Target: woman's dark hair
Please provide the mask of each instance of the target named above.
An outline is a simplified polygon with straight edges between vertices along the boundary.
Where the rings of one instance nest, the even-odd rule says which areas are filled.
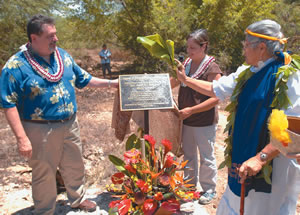
[[[31,42],[31,38],[30,36],[31,34],[35,34],[40,35],[43,31],[42,27],[43,27],[44,24],[55,25],[55,23],[54,19],[40,14],[36,14],[38,15],[35,15],[28,21],[27,26],[27,35],[30,42]]]
[[[207,31],[206,29],[199,29],[195,31],[188,35],[187,40],[191,38],[192,39],[199,45],[201,46],[205,44],[206,44],[205,52],[207,52],[209,40],[208,36]]]

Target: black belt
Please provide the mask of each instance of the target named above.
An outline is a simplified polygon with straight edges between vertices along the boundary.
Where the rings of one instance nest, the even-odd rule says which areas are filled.
[[[54,120],[34,120],[22,119],[22,121],[34,123],[44,124],[55,123],[64,123],[70,120],[71,120],[74,115],[74,114],[64,119]]]

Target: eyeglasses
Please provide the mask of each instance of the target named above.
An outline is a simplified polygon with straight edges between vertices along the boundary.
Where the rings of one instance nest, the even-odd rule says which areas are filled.
[[[251,45],[259,43],[260,41],[251,42],[245,41],[240,42],[242,43],[243,48],[247,48]]]

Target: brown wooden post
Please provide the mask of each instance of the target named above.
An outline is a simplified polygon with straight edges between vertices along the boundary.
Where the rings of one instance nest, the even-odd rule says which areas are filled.
[[[144,132],[145,134],[149,134],[149,111],[148,110],[144,110]]]

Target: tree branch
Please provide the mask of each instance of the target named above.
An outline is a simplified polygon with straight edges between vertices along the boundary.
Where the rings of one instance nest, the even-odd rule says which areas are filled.
[[[128,9],[124,0],[120,0],[121,3],[123,7],[126,11],[131,20],[136,24],[137,24],[137,23],[132,16]]]

